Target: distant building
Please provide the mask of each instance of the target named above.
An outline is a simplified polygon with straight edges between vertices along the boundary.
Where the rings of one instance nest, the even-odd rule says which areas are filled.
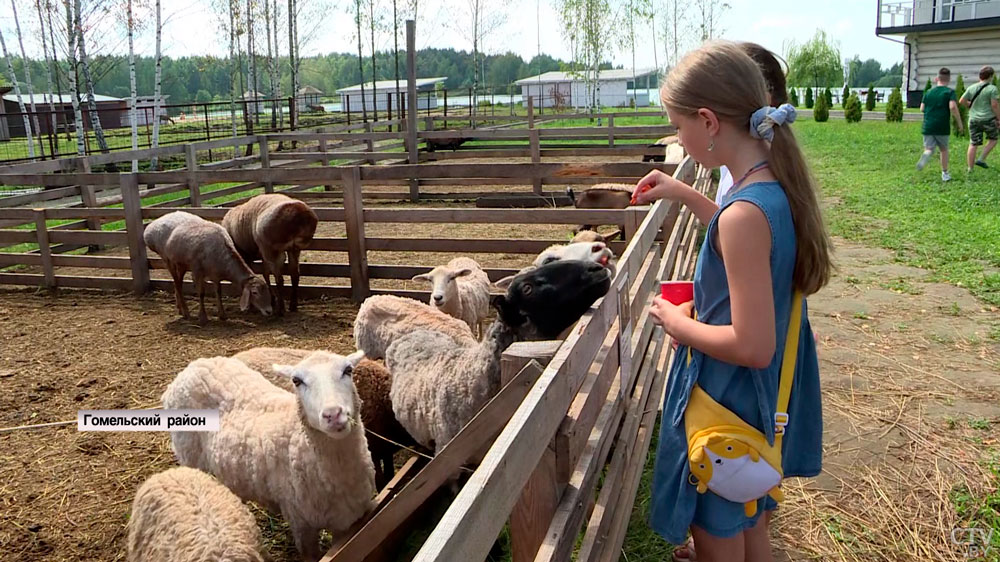
[[[984,65],[1000,66],[1000,0],[878,0],[877,36],[903,36],[903,88],[909,108],[919,106],[927,79],[933,80],[941,66],[951,69],[954,87],[958,74],[963,75],[966,86],[978,82],[978,71]]]
[[[153,116],[155,104],[155,97],[151,95],[149,96],[136,96],[136,121],[138,126],[152,125],[154,122]],[[159,116],[160,114],[161,121],[166,119],[169,113],[164,106],[168,103],[167,99],[169,95],[161,95]],[[129,112],[127,110],[122,119],[122,125],[127,127],[131,125]],[[126,99],[126,107],[128,107],[128,100]]]
[[[588,106],[587,93],[587,79],[591,72],[572,72],[552,71],[518,80],[514,83],[521,87],[522,98],[533,97],[533,104],[537,107],[552,107],[557,106],[578,108]],[[630,107],[633,103],[638,107],[649,106],[649,96],[647,91],[651,84],[655,87],[656,69],[611,69],[598,72],[599,98],[596,104],[603,107]],[[641,85],[639,89],[628,87],[633,78]]]
[[[315,87],[308,85],[299,90],[296,95],[296,102],[297,110],[301,112],[310,111],[310,106],[314,107],[321,106],[321,99],[323,92]]]
[[[124,99],[96,94],[94,98],[98,111],[98,118],[103,128],[110,129],[128,126],[128,102]],[[5,121],[0,126],[0,138],[4,138],[2,133],[7,132],[7,138],[21,138],[27,136],[17,99],[13,92],[2,93],[2,108],[0,108],[0,121]],[[41,134],[49,134],[52,128],[49,100],[50,94],[36,93],[32,96],[22,93],[22,99],[26,110],[30,112],[31,99],[34,100],[39,115],[38,124]],[[61,96],[51,95],[56,111],[56,132],[73,130],[74,120],[71,95],[65,94]],[[84,119],[84,128],[90,130],[91,126],[88,105],[89,96],[84,93],[81,109]]]
[[[256,91],[245,91],[240,99],[246,102],[247,111],[252,114],[263,113],[265,105],[264,100],[266,99],[264,95]]]
[[[372,82],[364,83],[364,105],[366,110],[370,111],[374,108],[381,112],[386,111],[391,101],[392,108],[395,113],[400,105],[397,101],[396,80],[383,80],[374,82],[374,91]],[[418,78],[415,82],[417,93],[417,110],[437,109],[436,84],[446,81],[447,77]],[[362,112],[362,86],[359,84],[336,90],[341,98],[341,111]],[[401,79],[399,83],[399,95],[403,97],[402,107],[408,107],[406,96],[408,81]],[[373,105],[373,90],[375,101]]]

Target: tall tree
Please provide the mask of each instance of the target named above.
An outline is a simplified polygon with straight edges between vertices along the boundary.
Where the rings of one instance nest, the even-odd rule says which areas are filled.
[[[729,4],[720,0],[696,0],[696,5],[699,11],[700,19],[699,25],[702,41],[709,41],[719,36],[723,30],[721,26],[721,19],[725,12],[730,8]]]
[[[264,0],[265,24],[267,43],[267,63],[270,89],[269,94],[272,100],[271,107],[271,128],[275,129],[277,125],[277,114],[276,109],[277,99],[274,69],[275,69],[272,46],[270,0]]]
[[[57,124],[57,115],[54,101],[52,96],[54,91],[51,66],[49,57],[48,44],[41,2],[40,0],[36,0],[35,2],[39,20],[39,26],[43,49],[43,58],[46,72],[47,86],[47,97],[49,105],[50,117],[50,142],[55,136],[57,141],[50,146],[50,151],[54,157],[58,153]]]
[[[300,65],[299,54],[298,34],[297,27],[298,14],[296,0],[288,0],[288,13],[289,51],[289,58],[291,73],[291,84],[293,104],[293,116],[291,120],[291,124],[294,128],[298,122],[299,69]]]
[[[584,69],[583,74],[587,88],[587,108],[592,111],[600,105],[600,80],[601,62],[610,54],[611,46],[616,38],[618,15],[613,9],[609,0],[559,0],[557,5],[562,19],[564,36],[572,43],[574,55],[574,63],[579,62]]]
[[[362,36],[362,0],[353,0],[354,6],[354,15],[358,44],[358,60],[359,74],[361,78],[360,82],[362,111],[363,121],[368,122],[365,95],[365,84],[363,64]],[[349,97],[348,99],[348,111],[350,110]],[[416,108],[409,108],[413,110]]]
[[[129,74],[130,86],[129,109],[129,117],[131,132],[131,146],[133,151],[138,150],[138,130],[136,106],[136,99],[137,95],[136,84],[136,74],[134,48],[134,25],[133,0],[127,0],[126,12],[126,22],[128,39],[129,57]],[[131,162],[132,173],[138,172],[138,160],[134,158]]]
[[[248,89],[253,97],[253,111],[254,117],[253,122],[259,126],[259,105],[257,97],[258,89],[256,57],[254,46],[254,28],[255,22],[253,14],[251,0],[246,0],[247,42],[248,64]],[[251,129],[248,133],[253,134]]]
[[[91,123],[99,148],[103,154],[110,151],[104,134],[97,107],[93,79],[87,54],[81,14],[81,0],[74,0],[74,23],[77,36],[79,55],[79,64],[84,76],[88,97],[87,102]]]
[[[162,31],[161,4],[161,0],[154,0],[155,18],[155,68],[153,102],[153,122],[152,147],[157,149],[159,142],[160,118],[162,91],[162,63],[161,40]],[[158,157],[154,154],[151,159],[151,170],[158,170]]]
[[[27,57],[24,47],[22,34],[17,13],[15,0],[11,0],[12,14],[15,25],[16,35],[19,45],[26,83],[31,111],[34,130],[38,136],[39,147],[40,155],[44,158],[45,154],[43,141],[39,124],[37,108],[33,92],[33,85],[30,72],[30,62]]]
[[[687,24],[688,15],[687,13],[688,3],[681,0],[662,0],[661,4],[664,15],[663,25],[661,29],[665,59],[665,66],[670,67],[676,65],[687,41],[690,33],[690,28]]]
[[[280,69],[278,63],[280,56],[280,51],[278,39],[278,21],[279,15],[278,0],[273,0],[273,15],[274,19],[273,32],[274,50],[275,48],[273,72],[274,88],[274,95],[276,100],[280,98],[282,94],[280,78]],[[279,104],[278,113],[279,128],[284,129],[284,113],[283,106]]]
[[[232,131],[232,137],[238,136],[237,126],[235,100],[236,96],[236,88],[233,86],[237,76],[236,37],[236,22],[235,13],[236,11],[235,0],[228,0],[229,24],[230,39],[229,44],[229,52],[230,74],[229,80],[230,100],[230,107]]]
[[[506,20],[507,15],[502,3],[498,3],[487,0],[465,0],[465,10],[464,17],[453,20],[453,29],[472,43],[473,86],[471,103],[474,115],[478,108],[478,91],[482,80],[481,71],[480,51],[484,41],[494,33]]]
[[[377,0],[367,0],[369,11],[369,23],[371,42],[372,77],[373,111],[373,120],[378,122],[377,99],[377,89],[376,50],[376,45],[375,34],[378,21],[376,17],[376,8]]]
[[[28,157],[33,159],[35,156],[31,125],[28,113],[25,107],[16,75],[3,37],[2,30],[0,30],[0,47],[6,62],[10,81],[13,86],[20,111],[22,115],[26,135],[28,151]]]
[[[632,103],[634,107],[638,107],[637,97],[636,92],[638,87],[636,75],[636,37],[639,32],[638,27],[639,24],[650,17],[652,10],[652,5],[651,0],[625,0],[625,15],[624,19],[625,27],[625,33],[622,35],[623,45],[629,47],[631,52],[632,66],[632,80],[633,88]],[[653,48],[655,54],[655,44]]]
[[[794,87],[811,86],[816,87],[839,86],[843,77],[840,54],[837,46],[822,29],[817,31],[813,38],[801,45],[793,43],[788,47],[786,59],[789,67],[788,78],[789,85]]]
[[[54,30],[54,26],[52,22],[52,12],[56,11],[56,7],[51,4],[52,0],[45,0],[45,5],[46,17],[48,25],[49,38],[51,45],[51,65],[55,68],[51,71],[54,75],[56,87],[56,93],[61,105],[62,102],[62,95],[61,82],[59,72],[58,62],[59,58],[56,49],[56,44]],[[70,138],[69,127],[66,127],[67,142]]]
[[[69,68],[68,73],[71,99],[74,115],[74,127],[77,139],[77,155],[85,155],[85,134],[80,101],[78,73],[78,37],[74,23],[73,9],[69,0],[63,0],[66,13],[66,26],[68,41]]]

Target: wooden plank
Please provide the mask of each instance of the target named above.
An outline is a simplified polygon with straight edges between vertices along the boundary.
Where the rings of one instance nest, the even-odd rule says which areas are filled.
[[[21,253],[7,253],[0,253],[0,266],[27,265],[41,265],[41,256],[37,254]]]
[[[541,158],[539,136],[539,130],[534,128],[529,130],[529,138],[531,157],[531,161],[534,163],[541,163]],[[540,177],[533,178],[533,192],[536,194],[541,194],[542,190],[542,182]]]
[[[143,227],[141,201],[138,194],[138,174],[121,174],[121,188],[125,213],[126,228],[133,279],[133,292],[138,295],[148,291],[150,278],[145,245],[143,238]]]
[[[0,244],[8,244],[29,243],[37,241],[34,233],[28,230],[0,230]]]
[[[133,284],[130,278],[62,276],[56,275],[55,280],[56,286],[63,288],[88,288],[121,290],[130,288]],[[38,274],[0,273],[0,285],[44,286],[44,275]],[[172,286],[172,281],[168,283]]]
[[[351,268],[351,275],[352,297],[358,304],[370,295],[370,289],[368,274],[367,253],[365,245],[365,219],[361,193],[360,169],[356,167],[343,169],[345,221],[347,232],[349,261]]]
[[[554,244],[565,244],[567,240],[530,240],[508,239],[439,239],[417,238],[368,238],[365,245],[369,251],[394,251],[427,252],[502,253],[529,254],[537,254]],[[612,248],[624,246],[622,242],[614,242]]]
[[[497,435],[537,380],[541,370],[536,363],[528,365],[490,401],[405,487],[356,534],[336,552],[328,552],[321,562],[356,562],[362,560],[383,541],[388,534],[399,525],[443,484],[457,473],[465,462],[478,452]]]
[[[608,131],[607,135],[608,141],[608,147],[614,147],[615,145],[614,115],[608,115]]]
[[[69,186],[67,187],[58,187],[28,194],[16,195],[8,197],[0,198],[0,207],[14,207],[26,205],[68,197],[79,194],[79,186]],[[23,185],[35,185],[32,183],[26,183]],[[21,185],[19,184],[8,184],[11,185]]]
[[[617,224],[623,221],[626,210],[583,209],[475,209],[446,208],[434,209],[375,209],[369,208],[364,211],[365,222],[402,223],[474,223],[493,224],[497,223],[512,224]]]
[[[582,380],[582,372],[593,360],[612,320],[613,299],[605,299],[595,312],[584,315],[540,377],[487,453],[480,466],[473,474],[413,560],[419,562],[469,560],[481,560],[486,556],[504,523],[504,515],[509,514],[518,496],[551,440]]]
[[[393,279],[410,280],[413,276],[430,271],[435,266],[429,265],[368,265],[368,275],[370,279]],[[482,268],[492,282],[508,276],[517,274],[520,269],[504,268]]]
[[[368,152],[357,150],[359,151],[321,152],[313,152],[275,153],[270,156],[271,161],[288,160],[296,160],[302,162],[329,162],[329,160],[356,159],[363,156],[365,160],[373,161],[378,160],[398,159],[406,156],[405,152]]]
[[[189,192],[189,198],[192,207],[200,207],[202,199],[201,197],[200,186],[193,174],[189,174],[186,186]],[[198,168],[198,164],[195,145],[189,144],[185,146],[186,169],[190,172],[195,172]]]
[[[390,166],[370,166],[362,169],[362,180],[400,179],[414,176],[418,177],[453,178],[478,177],[531,179],[535,177],[569,179],[583,177],[633,177],[638,180],[652,169],[659,169],[667,173],[673,173],[678,165],[671,163],[614,162],[616,163],[509,163],[484,166],[480,164],[437,164]],[[318,168],[294,170],[296,175],[323,170]],[[270,171],[279,174],[287,173],[292,174],[293,170]],[[314,177],[296,177],[296,179],[314,179]]]
[[[268,137],[265,135],[258,136],[259,146],[260,168],[265,170],[271,168],[270,159],[270,153],[268,141]],[[269,180],[264,182],[264,189],[265,193],[273,193],[274,189],[274,182]]]
[[[160,208],[152,209],[148,208],[142,209],[142,218],[147,218],[154,219],[176,211],[184,211],[206,219],[221,220],[224,215],[228,212],[228,209],[220,208],[192,208],[194,209],[175,207],[168,207],[166,208]]]
[[[77,189],[75,185],[85,184],[102,185],[119,185],[119,174],[99,173],[94,174],[74,173],[44,175],[34,174],[0,173],[0,185],[29,185],[62,188],[69,186],[68,190],[73,192]]]
[[[21,222],[17,224],[24,224],[34,219],[34,212],[30,209],[19,208],[5,209],[0,208],[0,219],[15,219]]]
[[[74,231],[69,231],[51,230],[49,233],[50,242],[64,244],[93,245],[115,245],[128,243],[128,236],[126,232],[120,231],[84,231],[80,230]]]
[[[44,276],[44,286],[51,288],[55,288],[55,276],[45,214],[45,210],[41,208],[34,210],[37,241],[39,248],[39,253]]]

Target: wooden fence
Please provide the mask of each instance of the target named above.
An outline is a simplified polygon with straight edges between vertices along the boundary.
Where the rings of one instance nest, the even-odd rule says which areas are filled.
[[[356,532],[332,547],[322,562],[385,560],[423,503],[468,462],[478,465],[414,559],[439,562],[484,560],[508,520],[514,562],[565,561],[574,556],[578,561],[618,561],[647,454],[671,355],[666,335],[649,321],[649,306],[661,279],[686,279],[692,276],[697,249],[696,222],[690,211],[661,200],[646,214],[621,258],[611,291],[581,319],[566,341],[515,343],[502,354],[502,390],[426,466],[412,459],[378,497],[376,511],[356,526]],[[689,159],[674,174],[706,192],[711,181],[707,170],[697,171]],[[597,487],[602,473],[604,485]]]

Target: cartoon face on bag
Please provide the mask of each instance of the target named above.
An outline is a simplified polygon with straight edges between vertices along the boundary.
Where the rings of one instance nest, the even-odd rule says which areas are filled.
[[[712,438],[709,443],[698,451],[691,460],[690,467],[691,471],[698,480],[698,491],[703,492],[707,489],[707,485],[715,475],[721,480],[726,480],[742,467],[748,459],[754,462],[760,459],[758,452],[740,441],[721,437]]]

